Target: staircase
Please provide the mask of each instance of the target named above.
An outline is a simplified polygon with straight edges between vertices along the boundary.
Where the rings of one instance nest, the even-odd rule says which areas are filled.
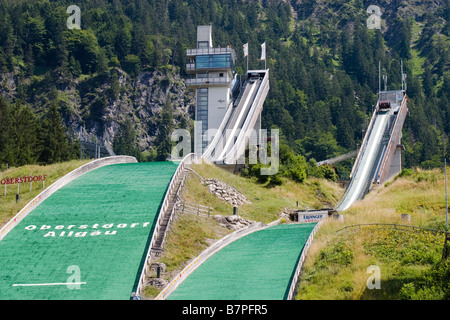
[[[167,233],[169,227],[175,214],[176,205],[181,199],[180,194],[186,177],[188,173],[188,167],[181,171],[180,175],[175,184],[175,186],[172,191],[169,195],[169,203],[167,208],[163,214],[163,218],[162,216],[159,224],[160,228],[156,238],[156,240],[151,250],[154,255],[158,257],[162,251],[163,253],[165,240]]]

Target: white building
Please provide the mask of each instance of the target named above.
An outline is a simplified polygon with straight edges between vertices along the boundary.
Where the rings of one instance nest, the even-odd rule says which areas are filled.
[[[235,74],[234,69],[236,58],[235,51],[229,47],[213,47],[212,38],[212,26],[197,26],[197,49],[187,49],[188,63],[186,67],[189,77],[186,81],[187,87],[195,90],[196,97],[195,120],[201,122],[201,130],[198,131],[195,141],[202,141],[202,143],[197,143],[195,153],[202,154],[209,141],[205,134],[208,129],[218,129],[230,104],[232,96],[232,89]]]

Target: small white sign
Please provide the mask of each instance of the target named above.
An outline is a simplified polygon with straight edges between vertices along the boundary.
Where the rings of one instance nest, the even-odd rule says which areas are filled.
[[[318,222],[323,219],[328,217],[328,212],[319,212],[321,213],[315,212],[309,212],[311,213],[306,212],[304,213],[299,213],[298,216],[298,222],[303,223],[307,223]]]

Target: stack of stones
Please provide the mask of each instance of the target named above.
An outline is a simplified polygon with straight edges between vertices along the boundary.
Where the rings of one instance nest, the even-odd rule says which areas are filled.
[[[219,222],[219,225],[235,231],[248,226],[255,222],[243,218],[237,215],[224,216],[220,215],[216,215],[215,214],[214,219]]]
[[[248,199],[234,188],[221,181],[217,179],[204,179],[203,182],[204,185],[208,186],[210,192],[217,197],[233,206],[237,207],[241,206],[246,203],[252,203]]]

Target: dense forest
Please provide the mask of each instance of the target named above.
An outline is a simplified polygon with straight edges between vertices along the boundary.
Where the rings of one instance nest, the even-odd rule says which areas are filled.
[[[405,122],[402,141],[405,146],[404,163],[407,167],[417,166],[432,167],[442,166],[443,158],[449,155],[450,115],[449,33],[450,1],[392,1],[296,0],[286,1],[264,0],[254,1],[232,0],[93,0],[76,2],[81,11],[80,29],[69,29],[66,24],[68,18],[67,7],[75,3],[61,0],[40,0],[34,1],[0,0],[0,94],[4,96],[0,110],[0,163],[19,164],[37,162],[47,163],[77,156],[77,138],[82,130],[93,133],[100,138],[107,132],[114,137],[115,152],[137,155],[141,161],[161,159],[167,150],[158,149],[168,137],[167,133],[177,127],[192,128],[193,108],[189,106],[189,93],[180,93],[184,86],[172,87],[180,99],[162,99],[151,121],[145,119],[145,103],[139,102],[135,89],[145,74],[161,73],[166,76],[153,86],[169,86],[185,77],[186,50],[195,46],[197,25],[212,24],[214,45],[231,46],[237,50],[237,72],[247,69],[241,45],[249,42],[249,67],[256,69],[265,65],[259,59],[261,43],[266,43],[271,88],[263,110],[262,127],[280,129],[284,155],[303,157],[305,161],[322,160],[356,149],[361,141],[375,104],[378,90],[378,63],[387,79],[387,89],[401,89],[400,64],[402,60],[407,79],[410,112]],[[48,149],[49,130],[55,128],[49,122],[58,120],[58,113],[66,127],[63,155],[51,156]],[[381,7],[381,29],[369,29],[366,24],[370,15],[366,10],[370,4]],[[28,117],[27,123],[36,123],[35,133],[21,136],[22,117]],[[119,116],[110,110],[119,101],[128,101],[129,108]],[[38,145],[26,159],[19,157],[26,145]]]

